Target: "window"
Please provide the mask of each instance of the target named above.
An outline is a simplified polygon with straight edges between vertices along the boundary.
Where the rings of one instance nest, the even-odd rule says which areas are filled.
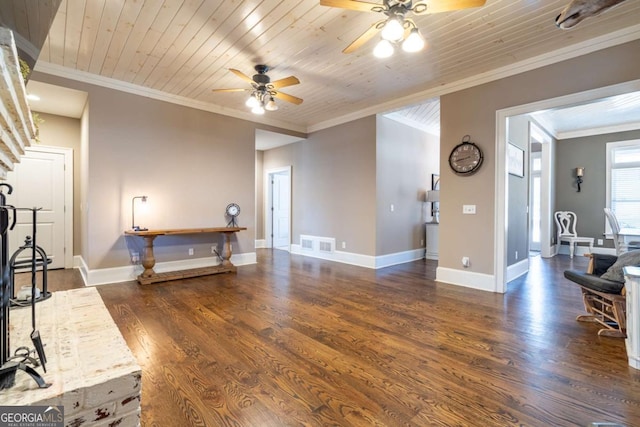
[[[620,224],[621,228],[640,228],[640,191],[637,186],[640,181],[640,140],[634,140],[611,143],[607,143],[607,196],[606,205],[614,211]],[[607,234],[610,234],[610,229],[607,224]]]

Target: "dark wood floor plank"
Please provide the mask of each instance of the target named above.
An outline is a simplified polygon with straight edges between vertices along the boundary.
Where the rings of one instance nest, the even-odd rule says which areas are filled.
[[[640,423],[640,372],[628,367],[623,339],[597,337],[597,326],[574,320],[583,310],[580,289],[562,277],[564,268],[584,269],[588,261],[582,257],[530,258],[531,272],[509,284],[509,291],[503,295],[434,282],[436,262],[425,260],[374,270],[267,250],[258,251],[258,264],[238,268],[238,273],[204,277],[145,286],[133,282],[99,286],[100,293],[143,370],[142,426],[300,426],[585,426],[594,421],[616,422],[631,427]],[[71,273],[65,272],[60,289],[80,286]],[[52,289],[56,288],[56,271],[48,274]]]

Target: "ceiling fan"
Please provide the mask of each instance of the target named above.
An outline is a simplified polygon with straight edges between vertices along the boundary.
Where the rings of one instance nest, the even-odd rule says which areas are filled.
[[[414,21],[406,16],[410,13],[417,15],[436,13],[483,6],[487,0],[430,0],[424,1],[402,0],[382,0],[382,4],[358,0],[320,0],[320,5],[359,11],[383,13],[385,18],[372,24],[367,30],[342,51],[345,53],[352,53],[363,45],[381,31],[381,39],[374,50],[374,55],[381,58],[391,56],[394,51],[393,44],[401,42],[403,50],[410,52],[416,52],[422,50],[425,45],[425,41]]]
[[[264,114],[265,110],[270,111],[274,111],[278,109],[274,99],[275,98],[298,105],[302,103],[303,99],[278,91],[277,89],[301,83],[296,76],[291,76],[278,80],[272,82],[267,74],[270,68],[266,65],[258,64],[254,68],[257,73],[252,78],[238,70],[234,69],[230,69],[230,71],[251,85],[251,88],[213,89],[212,92],[251,92],[246,104],[256,114]]]

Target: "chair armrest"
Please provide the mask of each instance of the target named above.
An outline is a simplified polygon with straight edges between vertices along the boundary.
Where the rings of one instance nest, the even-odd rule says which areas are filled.
[[[600,276],[606,272],[617,260],[617,256],[613,255],[601,254],[597,254],[595,253],[591,255],[593,265],[593,269],[591,273],[595,275]]]

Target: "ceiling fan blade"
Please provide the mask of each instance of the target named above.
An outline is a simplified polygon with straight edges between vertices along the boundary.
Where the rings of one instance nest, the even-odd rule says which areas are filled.
[[[234,88],[230,89],[212,89],[212,92],[238,92],[249,91],[252,89],[243,89],[237,88]]]
[[[254,84],[255,83],[253,79],[248,76],[240,71],[235,69],[228,69],[232,72],[237,76],[249,83],[252,84]]]
[[[273,95],[274,97],[294,104],[299,105],[303,102],[303,99],[290,95],[280,92],[275,92]]]
[[[300,83],[299,79],[295,76],[291,76],[289,77],[278,80],[272,82],[267,85],[271,88],[276,89],[289,86],[295,85]]]
[[[378,3],[373,3],[364,1],[352,0],[320,0],[320,4],[323,6],[333,7],[359,11],[370,12],[376,7],[382,7],[382,5]]]
[[[348,54],[353,52],[358,49],[376,35],[377,32],[383,27],[386,20],[382,20],[377,22],[373,24],[361,35],[342,51],[343,53]]]
[[[438,13],[482,6],[486,3],[486,0],[433,0],[426,2],[419,2],[413,5],[413,13],[417,15]]]

